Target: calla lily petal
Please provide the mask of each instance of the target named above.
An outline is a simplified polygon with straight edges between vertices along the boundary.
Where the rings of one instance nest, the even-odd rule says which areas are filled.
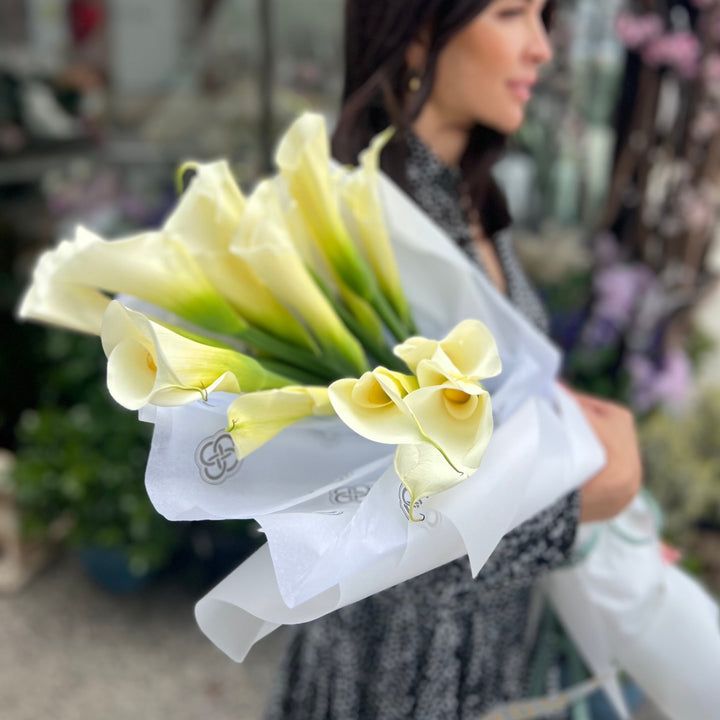
[[[397,448],[394,460],[394,467],[403,484],[411,494],[410,509],[410,520],[416,520],[413,511],[415,503],[421,498],[434,495],[451,488],[469,476],[465,473],[459,472],[451,467],[438,449],[427,443],[411,445],[401,445]]]
[[[501,362],[493,335],[483,323],[477,320],[470,319],[460,322],[443,340],[437,341],[419,337],[412,337],[394,349],[395,354],[406,362],[411,371],[415,372],[421,360],[434,360],[439,368],[446,368],[451,377],[475,379],[481,379],[495,376],[501,372]]]
[[[342,187],[342,199],[343,207],[352,220],[360,239],[363,250],[383,292],[402,321],[408,325],[412,325],[409,307],[403,291],[393,250],[390,241],[379,191],[380,153],[394,133],[394,129],[390,128],[373,138],[368,148],[359,154],[359,167],[347,175]]]
[[[243,394],[228,407],[229,433],[232,437],[239,457],[244,457],[271,439],[286,427],[306,417],[333,415],[333,410],[328,398],[328,391],[326,387],[300,386],[291,386],[284,388]]]
[[[233,335],[241,332],[248,326],[215,290],[195,261],[177,238],[163,232],[149,232],[122,240],[106,241],[80,226],[73,241],[62,241],[57,248],[47,251],[37,266],[32,283],[19,308],[19,317],[46,321],[99,334],[102,316],[96,313],[100,307],[105,308],[109,302],[104,293],[130,295],[166,309],[195,324],[213,331]],[[54,312],[47,307],[51,300],[59,302]]]
[[[472,472],[478,467],[493,432],[493,419],[489,393],[467,394],[450,383],[438,386],[419,389],[405,397],[405,405],[410,411],[426,439],[439,449],[454,467],[465,472]]]

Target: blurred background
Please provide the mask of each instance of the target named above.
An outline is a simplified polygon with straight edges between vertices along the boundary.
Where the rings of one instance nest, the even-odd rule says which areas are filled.
[[[272,169],[275,140],[300,110],[320,110],[333,125],[342,83],[342,0],[1,0],[0,15],[0,387],[0,700],[6,720],[44,716],[42,708],[52,708],[55,718],[128,717],[144,708],[142,717],[259,717],[282,639],[261,646],[256,666],[233,666],[199,635],[191,615],[193,601],[262,542],[252,522],[169,523],[155,513],[142,486],[150,429],[111,402],[104,388],[104,356],[97,340],[15,322],[15,308],[36,256],[82,223],[108,238],[161,223],[175,199],[174,172],[181,160],[227,157],[244,189]],[[563,0],[554,33],[556,55],[530,107],[528,120],[497,169],[515,217],[517,249],[551,312],[553,338],[565,352],[564,377],[576,387],[628,403],[637,413],[648,487],[662,506],[669,553],[716,594],[720,591],[720,296],[715,280],[720,264],[720,6],[717,0]],[[126,673],[104,668],[99,647],[119,647],[138,632],[133,648],[117,653]],[[51,680],[46,697],[37,689],[40,675]],[[36,668],[18,676],[20,661]]]

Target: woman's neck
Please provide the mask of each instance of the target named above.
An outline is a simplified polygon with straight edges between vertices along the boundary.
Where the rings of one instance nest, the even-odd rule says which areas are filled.
[[[469,130],[449,124],[437,115],[427,104],[423,109],[413,125],[412,130],[423,143],[448,167],[458,167],[469,140]]]

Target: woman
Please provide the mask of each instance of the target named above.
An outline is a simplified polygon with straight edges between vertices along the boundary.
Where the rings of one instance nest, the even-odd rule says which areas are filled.
[[[533,583],[540,575],[569,561],[578,522],[606,519],[620,511],[640,488],[641,472],[632,416],[627,410],[603,400],[576,396],[607,452],[607,466],[578,492],[569,495],[506,535],[476,579],[472,579],[466,557],[297,629],[284,660],[269,717],[306,720],[478,718],[498,702],[525,697],[534,638],[530,609]],[[510,300],[545,331],[547,319],[516,259],[506,229],[510,220],[504,199],[489,172],[502,147],[504,137],[520,128],[539,69],[552,58],[546,27],[552,8],[542,0],[348,0],[346,10],[346,75],[343,108],[333,140],[334,155],[343,162],[353,162],[375,134],[391,124],[397,129],[393,140],[383,152],[383,168],[461,246]]]

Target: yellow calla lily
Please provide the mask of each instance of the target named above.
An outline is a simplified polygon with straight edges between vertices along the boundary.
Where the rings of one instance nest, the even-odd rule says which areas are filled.
[[[424,440],[415,421],[404,404],[410,392],[417,389],[417,383],[414,377],[391,371],[383,367],[379,367],[363,374],[360,378],[345,378],[332,383],[328,389],[331,403],[338,417],[355,432],[372,441],[388,444],[409,443],[418,443]]]
[[[436,385],[443,382],[444,378],[474,382],[498,375],[501,371],[502,367],[496,343],[492,334],[484,324],[478,320],[468,319],[460,323],[443,339],[439,341],[418,337],[412,337],[394,348],[394,353],[404,361],[413,373],[417,373],[421,386]]]
[[[333,410],[328,398],[328,391],[327,387],[301,386],[291,386],[280,389],[241,394],[229,407],[227,415],[229,424],[228,431],[232,437],[239,457],[244,457],[277,435],[281,430],[306,417],[333,415]]]
[[[276,161],[290,193],[296,201],[304,219],[328,261],[343,281],[364,299],[370,299],[376,294],[376,285],[366,262],[353,243],[341,218],[337,193],[337,181],[331,177],[329,143],[324,117],[314,113],[304,113],[290,127],[281,140],[276,155]]]
[[[256,327],[312,350],[317,349],[306,329],[277,299],[256,274],[242,259],[230,252],[230,246],[245,211],[246,201],[226,161],[205,164],[187,163],[187,167],[192,167],[195,174],[173,211],[164,224],[164,230],[178,237],[203,270],[211,283],[240,315]]]
[[[73,240],[66,240],[44,254],[36,266],[32,283],[21,301],[18,316],[94,334],[99,334],[102,321],[102,315],[110,300],[105,294],[120,293],[133,296],[168,310],[197,325],[219,333],[238,334],[248,326],[216,291],[182,243],[171,235],[161,232],[149,232],[125,239],[108,241],[79,226]]]
[[[368,367],[362,346],[343,324],[326,297],[317,286],[292,242],[286,226],[271,211],[274,201],[274,191],[269,180],[259,184],[248,200],[245,212],[231,246],[232,252],[241,258],[252,269],[278,300],[303,319],[326,354],[333,361],[343,361],[348,373],[355,375],[364,372]]]
[[[189,339],[151,320],[141,313],[129,310],[116,300],[108,304],[103,320],[101,336],[103,348],[108,359],[107,382],[110,393],[119,404],[131,410],[136,410],[148,404],[174,406],[190,403],[214,391],[238,392],[291,385],[291,380],[265,370],[256,360],[230,349],[208,345]]]
[[[401,284],[398,270],[386,225],[384,211],[379,193],[378,180],[380,164],[380,153],[394,133],[394,129],[390,128],[375,137],[370,144],[359,156],[359,167],[347,175],[342,187],[341,196],[343,205],[355,224],[365,254],[383,292],[402,321],[407,325],[412,325],[409,307]]]
[[[462,391],[456,384],[450,382],[434,387],[422,387],[405,398],[405,403],[427,442],[398,446],[395,457],[395,468],[401,480],[411,495],[411,520],[413,506],[418,499],[436,494],[452,487],[473,474],[479,467],[493,432],[493,418],[489,393],[482,390],[469,393]]]

